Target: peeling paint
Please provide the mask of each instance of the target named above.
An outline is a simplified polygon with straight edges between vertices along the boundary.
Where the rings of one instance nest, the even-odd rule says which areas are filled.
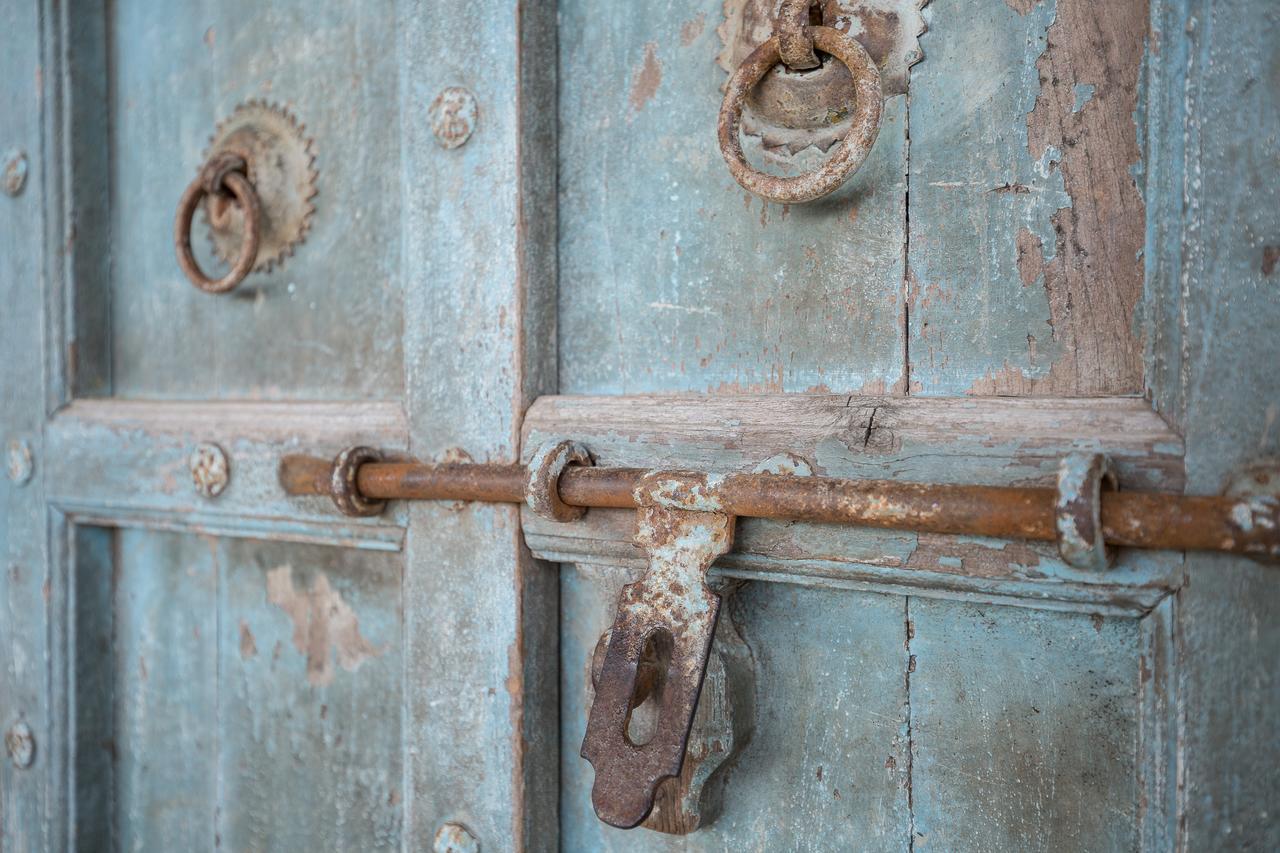
[[[704,31],[706,22],[706,12],[700,12],[697,16],[685,22],[681,28],[681,44],[687,47],[690,46],[701,36]]]
[[[635,70],[628,100],[634,114],[640,112],[655,96],[662,80],[662,66],[657,57],[657,45],[653,42],[647,42],[644,47],[644,58],[641,66]]]
[[[294,626],[292,641],[298,652],[306,656],[308,682],[315,686],[331,684],[335,677],[334,658],[345,671],[355,671],[367,659],[381,655],[385,649],[376,647],[360,633],[357,616],[338,591],[332,588],[326,574],[314,573],[310,588],[304,592],[294,586],[292,566],[285,564],[267,572],[267,597],[269,602],[284,611],[288,615]]]
[[[1067,395],[1132,394],[1142,390],[1142,341],[1135,329],[1135,310],[1142,292],[1145,209],[1133,170],[1142,161],[1135,116],[1147,28],[1145,2],[1098,4],[1081,0],[1006,3],[980,22],[957,7],[936,6],[930,29],[949,32],[948,40],[924,43],[931,59],[913,70],[911,109],[911,196],[909,263],[919,283],[907,285],[909,301],[936,286],[953,296],[947,303],[924,304],[909,313],[911,376],[929,394]]]
[[[1268,245],[1263,248],[1262,262],[1260,269],[1263,276],[1271,276],[1280,260],[1280,246]]]
[[[247,623],[242,619],[239,623],[239,652],[242,660],[247,660],[256,657],[258,653],[255,639]]]
[[[1092,100],[1096,88],[1093,84],[1079,83],[1073,87],[1074,99],[1073,113],[1078,113]]]

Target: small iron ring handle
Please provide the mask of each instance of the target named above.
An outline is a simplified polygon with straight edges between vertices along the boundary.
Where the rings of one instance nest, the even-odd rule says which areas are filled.
[[[748,93],[782,59],[779,38],[775,35],[757,47],[742,63],[729,79],[719,116],[718,131],[719,147],[732,175],[741,186],[758,196],[781,203],[798,203],[816,200],[838,189],[865,161],[878,135],[883,99],[879,69],[861,44],[838,30],[824,26],[815,26],[810,29],[815,47],[839,59],[850,71],[855,91],[853,119],[848,134],[837,144],[834,154],[818,169],[800,175],[787,177],[770,175],[754,169],[745,159],[739,135],[744,101]]]
[[[235,154],[223,153],[211,158],[184,192],[180,200],[174,226],[174,240],[179,266],[192,283],[199,289],[207,293],[218,294],[230,291],[240,284],[253,268],[257,258],[262,220],[261,203],[252,183],[245,174],[247,167],[244,159]],[[244,231],[239,254],[230,271],[220,279],[211,279],[201,270],[194,256],[191,245],[191,226],[196,209],[205,196],[228,192],[234,197],[244,215]]]

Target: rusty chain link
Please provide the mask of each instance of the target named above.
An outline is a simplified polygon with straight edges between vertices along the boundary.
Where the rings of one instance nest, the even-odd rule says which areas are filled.
[[[811,31],[810,11],[815,4],[815,0],[784,0],[775,20],[775,35],[779,42],[779,53],[783,64],[791,70],[807,70],[817,68],[820,62],[815,52],[813,36]]]

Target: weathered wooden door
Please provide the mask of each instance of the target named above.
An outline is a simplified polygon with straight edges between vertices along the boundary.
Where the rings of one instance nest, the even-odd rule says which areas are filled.
[[[573,437],[602,465],[1003,485],[1044,485],[1068,451],[1107,452],[1125,489],[1219,494],[1235,471],[1280,451],[1279,317],[1280,11],[1264,0],[830,0],[820,5],[863,42],[882,70],[883,116],[871,155],[840,191],[807,205],[766,203],[737,185],[716,150],[716,118],[728,74],[771,29],[771,0],[309,3],[24,2],[4,4],[0,141],[0,368],[7,477],[0,481],[0,713],[7,753],[0,774],[0,849],[681,849],[1054,850],[1275,849],[1280,574],[1248,559],[1166,551],[1123,551],[1105,572],[1069,567],[1050,544],[754,519],[738,521],[735,546],[711,571],[726,594],[683,784],[641,828],[616,830],[592,813],[593,767],[580,757],[600,644],[623,586],[641,570],[633,510],[595,509],[568,525],[500,504],[395,502],[381,516],[342,517],[327,499],[286,496],[276,476],[281,457],[365,445],[416,460],[524,461],[550,437]],[[171,234],[178,200],[214,151],[246,154],[270,218],[257,269],[228,293],[198,291],[179,270]],[[798,132],[760,101],[741,138],[752,162],[788,175],[823,161],[831,130],[822,122]],[[239,248],[235,220],[194,218],[195,262],[219,276]],[[800,94],[817,76],[771,80]]]

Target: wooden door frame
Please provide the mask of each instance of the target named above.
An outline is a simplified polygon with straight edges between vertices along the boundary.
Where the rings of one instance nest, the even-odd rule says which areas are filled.
[[[517,459],[521,416],[532,399],[555,390],[555,63],[555,4],[505,2],[475,22],[472,8],[452,0],[427,7],[401,0],[396,11],[400,23],[404,256],[408,450],[423,459],[460,447],[478,460]],[[99,257],[77,224],[102,212],[98,136],[83,129],[106,126],[87,61],[70,62],[72,47],[98,24],[51,0],[35,0],[6,10],[4,114],[12,121],[1,144],[25,151],[31,170],[22,194],[0,200],[0,279],[5,305],[27,305],[38,288],[43,323],[21,310],[0,313],[5,441],[26,441],[36,465],[29,483],[0,482],[7,618],[0,622],[3,727],[21,717],[37,737],[35,765],[21,771],[6,759],[0,772],[4,845],[14,848],[58,846],[71,836],[66,761],[52,745],[66,738],[71,720],[53,704],[71,677],[55,627],[66,612],[65,578],[77,515],[46,505],[47,433],[71,398],[110,392]],[[1239,92],[1241,79],[1266,80],[1265,40],[1278,25],[1255,4],[1152,0],[1152,59],[1146,68],[1145,194],[1148,213],[1144,315],[1148,398],[1186,440],[1190,491],[1214,491],[1232,468],[1276,447],[1275,325],[1280,318],[1260,240],[1280,232],[1279,209],[1260,169],[1277,151],[1256,123],[1276,106],[1264,84]],[[511,508],[472,508],[460,513],[424,506],[409,510],[406,578],[406,709],[405,846],[423,846],[443,820],[460,819],[493,846],[553,848],[557,830],[556,575],[529,558]],[[1154,701],[1174,784],[1147,791],[1144,847],[1211,847],[1236,820],[1235,838],[1276,839],[1255,817],[1273,798],[1274,737],[1275,687],[1252,677],[1279,642],[1271,615],[1280,604],[1274,579],[1245,559],[1192,555],[1187,585],[1157,608],[1150,655],[1176,663],[1177,677]],[[482,128],[461,150],[446,153],[433,142],[426,107],[445,85],[465,85],[478,95]],[[463,617],[484,619],[485,645],[450,630]],[[428,728],[423,714],[438,701],[448,711]],[[1228,347],[1232,333],[1253,348],[1248,359]]]

